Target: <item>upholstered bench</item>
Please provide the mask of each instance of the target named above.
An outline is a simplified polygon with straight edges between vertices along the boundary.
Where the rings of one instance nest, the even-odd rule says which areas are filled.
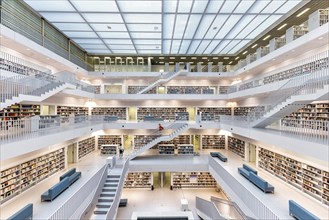
[[[66,177],[63,179],[48,190],[41,195],[41,202],[46,201],[51,201],[53,200],[70,186],[69,177]]]
[[[222,154],[219,152],[210,152],[210,154],[212,157],[216,157],[220,159],[221,161],[226,162],[227,162],[227,157],[226,157]]]
[[[69,177],[69,181],[71,186],[75,181],[81,177],[81,172],[76,172],[76,168],[73,168],[71,169],[62,175],[60,177],[60,181],[64,179],[65,177]]]
[[[249,180],[255,185],[259,188],[265,193],[270,192],[270,193],[274,193],[274,187],[257,175],[256,176],[253,172],[249,172]]]
[[[120,207],[126,207],[127,205],[128,199],[120,199],[119,206]]]
[[[238,168],[238,172],[242,175],[249,180],[249,173],[251,172],[255,174],[256,175],[257,175],[257,171],[253,169],[247,165],[245,164],[244,163],[242,168]]]
[[[33,217],[33,205],[34,204],[30,203],[8,218],[7,220],[31,220]]]
[[[294,201],[293,200],[289,200],[289,215],[294,217],[298,219],[299,220],[311,219],[314,220],[320,220],[320,218],[319,218],[301,206]]]

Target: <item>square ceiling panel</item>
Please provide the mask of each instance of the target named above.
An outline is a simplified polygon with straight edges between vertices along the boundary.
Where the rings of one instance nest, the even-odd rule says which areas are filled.
[[[296,6],[304,0],[23,0],[48,21],[82,47],[89,53],[132,54],[216,54],[234,55],[239,52],[280,20],[287,13],[296,10]]]

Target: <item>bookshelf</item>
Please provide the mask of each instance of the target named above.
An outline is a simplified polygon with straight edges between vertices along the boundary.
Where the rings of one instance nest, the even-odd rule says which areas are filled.
[[[93,151],[95,150],[95,143],[96,145],[95,137],[91,137],[86,139],[85,139],[78,142],[78,159],[80,159],[87,155]]]
[[[159,147],[158,146],[158,145],[163,144],[172,144],[176,147],[175,148],[180,144],[184,144],[187,145],[192,143],[191,139],[192,139],[191,135],[180,135],[176,137],[169,141],[163,141],[161,142],[152,149]]]
[[[177,114],[176,112],[175,119],[177,121],[188,121],[189,119],[189,113],[187,112],[178,112]]]
[[[284,181],[316,199],[329,206],[329,172],[320,169],[283,155],[267,150],[263,148],[259,148],[258,159],[258,166],[268,172],[279,178]]]
[[[250,112],[252,112],[257,108],[261,112],[265,110],[265,106],[251,106],[247,107],[234,107],[233,114],[234,112],[234,116],[248,116]]]
[[[98,149],[99,147],[100,149],[101,145],[108,145],[110,144],[114,145],[118,145],[123,144],[122,141],[122,136],[120,135],[98,135]]]
[[[101,92],[101,85],[97,85],[93,87],[95,87],[95,94],[100,94]]]
[[[59,127],[60,125],[60,119],[59,115],[43,115],[38,117],[40,117],[39,125],[39,129],[41,129],[53,127]]]
[[[186,107],[161,108],[149,107],[151,108],[143,107],[139,107],[137,111],[137,119],[138,121],[142,121],[144,120],[144,116],[152,116],[156,118],[160,118],[163,120],[175,120],[176,118],[176,113],[187,112],[187,111]]]
[[[147,87],[148,86],[128,86],[128,94],[136,94]],[[143,93],[144,94],[156,94],[157,92],[157,87],[155,87]]]
[[[177,154],[180,155],[193,155],[194,153],[194,145],[192,144],[178,144],[177,147]]]
[[[225,135],[201,135],[201,145],[202,149],[225,149]]]
[[[157,135],[135,135],[134,138],[134,149],[139,149],[143,147],[145,145],[158,137]]]
[[[281,125],[284,127],[290,127],[307,129],[327,132],[328,130],[329,112],[329,103],[327,102],[321,102],[323,103],[308,104],[287,116],[282,119],[281,120]]]
[[[70,115],[79,116],[88,116],[88,107],[84,107],[70,106],[57,106],[57,115],[59,115],[65,117],[69,117]]]
[[[175,153],[175,145],[173,144],[159,144],[158,147],[158,153],[161,155],[174,155]]]
[[[307,25],[301,26],[297,25],[293,25],[293,26],[286,30],[286,39],[287,43],[289,43],[308,33],[308,27]]]
[[[278,49],[286,44],[286,40],[285,35],[281,37],[274,37],[274,38],[270,40],[269,44],[269,48],[270,52],[272,52],[276,50],[277,49]]]
[[[231,107],[198,107],[197,110],[197,115],[200,115],[201,112],[201,120],[204,121],[208,121],[219,120],[221,114],[222,115],[231,115],[232,113]]]
[[[2,109],[0,112],[0,120],[15,120],[20,119],[25,117],[29,117],[37,115],[40,115],[40,105],[26,104],[14,104],[6,108]]]
[[[113,155],[117,155],[117,153],[118,145],[114,144],[115,145],[111,144],[106,144],[108,145],[102,145],[100,146],[100,150],[101,154]]]
[[[228,149],[233,152],[239,156],[244,159],[245,157],[245,141],[241,140],[240,139],[229,136],[228,137]]]
[[[27,161],[12,167],[6,169],[1,171],[0,199],[2,204],[22,192],[56,172],[65,168],[65,158],[64,147],[55,151]]]
[[[219,86],[219,94],[227,94],[228,92],[228,88],[229,90],[230,86]]]
[[[167,94],[213,94],[215,93],[215,89],[208,86],[167,86]]]
[[[153,183],[153,173],[149,172],[129,172],[127,176],[124,184],[124,188],[148,188],[152,189]]]
[[[171,187],[172,189],[183,188],[216,188],[217,184],[215,179],[213,178],[209,172],[175,172],[171,173]]]
[[[311,31],[323,25],[329,21],[329,9],[321,9],[317,10],[309,15],[308,24],[309,22],[309,27],[310,31]]]
[[[118,117],[118,120],[126,120],[127,118],[127,108],[125,107],[95,107],[91,109],[91,115],[99,115],[114,116]]]

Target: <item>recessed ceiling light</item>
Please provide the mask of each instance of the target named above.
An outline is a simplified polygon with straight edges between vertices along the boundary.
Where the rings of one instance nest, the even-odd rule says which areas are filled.
[[[193,64],[195,62],[190,62],[188,63]]]
[[[160,64],[164,64],[164,62],[159,62]]]
[[[169,62],[170,64],[174,64],[174,62]]]
[[[305,13],[310,10],[310,8],[306,8],[306,9],[299,13],[296,17],[299,17]]]
[[[30,51],[30,48],[26,48],[27,51]]]
[[[324,39],[322,38],[324,37],[321,37],[317,39],[321,40]]]
[[[159,46],[154,47],[157,49],[159,49]]]
[[[222,59],[226,60],[231,59],[229,57],[225,57]]]
[[[203,64],[205,62],[199,62],[197,63]]]
[[[240,57],[236,57],[235,60],[238,60],[239,58]]]
[[[108,29],[112,29],[110,25],[107,26]]]
[[[259,44],[256,44],[251,47],[254,48]]]
[[[158,26],[154,26],[154,30],[158,30],[159,27]]]
[[[231,64],[234,62],[232,61],[230,62],[228,63]]]
[[[170,57],[170,59],[175,59],[175,57]]]
[[[159,57],[159,59],[164,59],[164,57]]]
[[[202,57],[202,59],[209,59],[206,57]]]
[[[186,59],[186,57],[182,57],[179,59]]]
[[[220,58],[217,57],[213,57],[212,59],[216,60]]]
[[[295,52],[295,50],[292,50],[292,52]]]
[[[197,57],[191,57],[191,59],[197,59]]]
[[[247,53],[249,51],[245,51],[244,53],[243,51],[243,55]]]
[[[284,24],[277,29],[277,30],[281,30],[283,28],[288,24],[286,23]]]
[[[269,36],[266,36],[263,40],[269,39],[268,38],[272,35],[267,35]]]
[[[216,30],[217,28],[218,27],[213,27],[213,30]]]

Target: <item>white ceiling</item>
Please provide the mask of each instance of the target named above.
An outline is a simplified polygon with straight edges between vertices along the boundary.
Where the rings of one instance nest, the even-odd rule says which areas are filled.
[[[193,54],[234,55],[303,0],[23,0],[46,19],[78,44],[88,52],[98,54]]]

